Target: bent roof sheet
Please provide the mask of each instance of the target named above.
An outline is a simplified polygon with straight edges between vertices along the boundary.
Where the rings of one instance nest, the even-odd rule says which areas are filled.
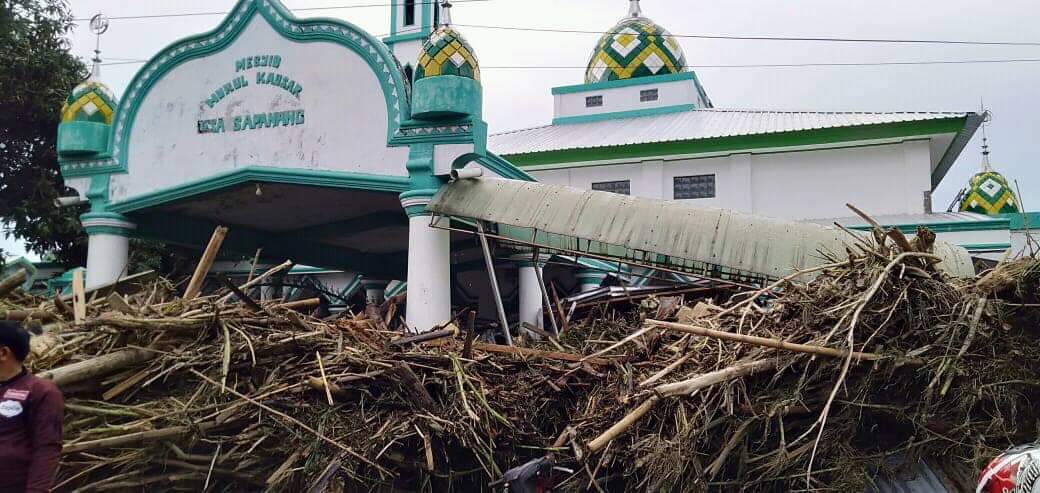
[[[442,187],[427,208],[439,214],[483,220],[624,247],[633,251],[649,252],[728,268],[741,272],[775,278],[783,277],[796,270],[814,267],[826,262],[818,252],[830,252],[842,257],[848,236],[839,229],[808,223],[791,222],[719,209],[695,208],[680,202],[642,198],[556,185],[486,178],[459,180]],[[952,275],[966,277],[974,275],[974,268],[966,249],[938,241],[934,252],[945,260],[939,266]]]
[[[698,109],[688,111],[659,115],[544,126],[493,134],[488,137],[488,148],[499,155],[512,155],[565,150],[719,138],[897,123],[931,121],[979,116],[969,112],[806,112],[726,109]]]

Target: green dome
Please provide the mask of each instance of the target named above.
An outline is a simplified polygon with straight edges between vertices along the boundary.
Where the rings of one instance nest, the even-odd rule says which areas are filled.
[[[418,81],[424,78],[443,75],[450,75],[473,79],[479,82],[480,78],[479,64],[474,51],[461,34],[449,25],[443,25],[433,32],[423,45],[421,49],[418,64],[415,70],[414,80]]]
[[[972,212],[990,215],[1005,213],[1015,213],[1020,212],[1019,203],[1007,180],[999,173],[990,169],[986,169],[970,178],[969,186],[960,204],[960,212]]]
[[[686,60],[682,48],[675,39],[667,30],[641,15],[637,2],[635,2],[629,15],[601,37],[595,47],[587,67],[585,79],[586,83],[594,83],[658,75],[673,74],[686,71]]]
[[[103,83],[91,79],[76,86],[64,103],[61,114],[61,122],[65,123],[77,121],[86,121],[111,125],[117,105],[117,101],[113,92]]]

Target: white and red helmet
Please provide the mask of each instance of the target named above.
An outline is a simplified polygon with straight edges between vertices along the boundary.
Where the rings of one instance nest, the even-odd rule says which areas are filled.
[[[1035,444],[1012,447],[991,461],[981,474],[976,493],[1040,493],[1040,445]]]

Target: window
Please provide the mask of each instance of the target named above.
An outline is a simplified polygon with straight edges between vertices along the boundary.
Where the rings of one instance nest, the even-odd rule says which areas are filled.
[[[681,199],[692,199],[711,198],[715,197],[716,192],[715,187],[715,174],[704,174],[706,175],[680,176],[673,178],[673,198],[678,200]]]
[[[439,4],[435,0],[433,8],[434,19],[433,24],[434,29],[440,26],[440,18],[441,8]]]
[[[630,180],[618,180],[620,181],[596,182],[592,183],[592,189],[598,191],[602,191],[626,195],[630,195]]]
[[[658,101],[659,97],[658,89],[651,89],[647,90],[640,90],[640,102],[647,102]]]
[[[412,67],[410,65],[406,65],[403,69],[403,73],[407,84],[411,84],[413,77],[414,72],[413,71]]]
[[[603,96],[599,95],[595,96],[589,96],[585,98],[585,103],[586,107],[601,107],[603,104]]]
[[[404,26],[411,26],[415,24],[416,10],[416,4],[415,0],[404,0]]]

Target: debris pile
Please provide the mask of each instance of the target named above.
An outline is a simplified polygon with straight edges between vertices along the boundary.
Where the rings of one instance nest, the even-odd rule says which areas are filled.
[[[1040,320],[1040,261],[1032,257],[1005,263],[971,280],[951,280],[938,273],[925,230],[912,243],[896,231],[875,230],[873,237],[850,245],[846,255],[816,269],[810,282],[801,273],[729,299],[664,298],[592,309],[584,321],[571,321],[559,338],[512,347],[476,339],[469,311],[430,334],[408,335],[395,327],[393,310],[322,320],[308,316],[309,302],[256,302],[233,285],[210,295],[180,298],[176,286],[163,279],[145,282],[130,294],[99,294],[71,303],[10,292],[0,304],[7,317],[45,324],[45,335],[35,339],[31,369],[58,382],[67,397],[66,438],[58,490],[105,491],[151,488],[227,491],[486,490],[509,469],[548,455],[561,469],[555,478],[561,491],[770,491],[815,490],[862,491],[875,478],[922,459],[964,471],[962,488],[987,460],[1009,446],[1040,438],[1040,347],[1036,331]]]

